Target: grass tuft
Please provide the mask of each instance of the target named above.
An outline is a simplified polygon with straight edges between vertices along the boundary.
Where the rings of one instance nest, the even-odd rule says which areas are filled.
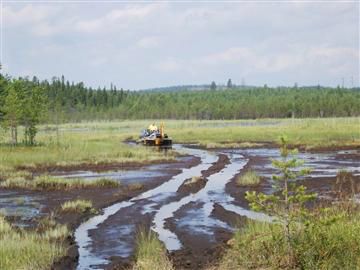
[[[237,177],[236,181],[236,185],[239,186],[255,186],[261,183],[261,178],[255,171],[251,170],[249,170],[243,175]]]
[[[94,213],[95,209],[93,207],[92,202],[88,200],[83,200],[77,199],[79,200],[72,201],[68,201],[62,204],[61,207],[61,211],[64,212],[65,212],[84,213],[89,211],[93,211]]]
[[[97,187],[111,188],[115,188],[120,186],[121,185],[119,181],[111,179],[102,178],[94,180],[92,184]]]
[[[37,177],[32,180],[27,180],[23,178],[11,178],[4,181],[0,183],[0,187],[5,188],[20,188],[36,190],[67,190],[71,189],[92,188],[98,187],[101,188],[114,188],[120,186],[120,182],[115,180],[109,179],[99,179],[91,181],[79,178],[70,179],[64,178],[60,178],[47,175],[43,175]]]
[[[174,268],[171,262],[166,255],[166,251],[163,245],[152,231],[148,232],[144,230],[140,230],[137,236],[137,243],[136,262],[132,270],[173,270]]]
[[[37,233],[30,231],[26,231],[13,228],[5,219],[4,217],[0,216],[0,269],[14,270],[23,269],[37,269],[41,270],[50,269],[54,261],[65,255],[66,251],[61,242],[70,234],[66,226],[62,225],[49,229],[42,233]]]

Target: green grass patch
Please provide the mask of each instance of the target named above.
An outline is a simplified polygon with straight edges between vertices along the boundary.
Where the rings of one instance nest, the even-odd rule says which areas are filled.
[[[90,211],[93,212],[97,211],[93,208],[93,205],[91,201],[89,200],[83,200],[77,199],[79,200],[69,201],[68,201],[62,204],[60,209],[61,209],[62,212],[83,213],[88,212]]]
[[[69,234],[69,232],[65,226],[57,226],[53,228],[49,228],[43,232],[39,233],[35,232],[30,232],[13,228],[1,215],[0,218],[0,269],[14,270],[23,269],[50,269],[50,268],[54,261],[65,255],[66,250],[63,246],[62,242]]]
[[[137,236],[137,245],[136,258],[136,262],[132,270],[170,270],[174,269],[171,262],[166,255],[166,250],[163,245],[156,236],[153,232],[147,232],[141,229]]]
[[[294,232],[292,236],[291,245],[294,254],[289,254],[284,236],[282,225],[256,222],[248,222],[246,228],[236,233],[231,246],[222,260],[218,268],[223,270],[234,269],[344,269],[348,270],[360,268],[360,212],[356,208],[349,212],[349,208],[345,209],[341,207],[333,207],[326,210],[319,210],[314,216],[311,222],[306,226],[300,226],[297,228],[293,228]]]
[[[114,129],[107,128],[102,130],[86,128],[87,125],[92,126],[90,123],[85,125],[85,131],[74,131],[72,127],[67,125],[60,126],[61,132],[58,140],[56,137],[56,132],[41,127],[37,139],[39,144],[33,147],[21,146],[14,147],[6,144],[6,138],[0,139],[0,163],[2,168],[0,168],[0,179],[3,171],[21,166],[32,167],[41,166],[67,166],[85,163],[93,164],[102,163],[144,162],[154,160],[173,159],[174,157],[170,150],[166,155],[162,152],[156,152],[153,148],[143,147],[135,147],[122,142],[129,136],[129,132],[133,134],[135,139],[140,130],[129,129],[125,131],[117,129],[115,124]]]
[[[261,178],[255,171],[251,170],[249,170],[243,175],[238,176],[236,180],[236,185],[239,186],[255,186],[261,183]]]
[[[70,189],[93,188],[97,187],[102,188],[115,188],[120,186],[120,182],[110,179],[101,179],[91,180],[91,181],[79,178],[70,179],[68,178],[60,178],[47,175],[42,175],[31,180],[27,180],[23,178],[11,178],[4,181],[0,182],[0,187],[5,188],[20,188],[38,190],[66,190]]]

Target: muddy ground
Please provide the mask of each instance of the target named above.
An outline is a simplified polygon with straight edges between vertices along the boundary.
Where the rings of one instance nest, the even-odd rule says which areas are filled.
[[[150,164],[164,164],[168,175],[161,177],[156,177],[149,179],[139,187],[136,183],[127,185],[121,185],[117,188],[93,188],[51,191],[18,189],[0,189],[0,197],[10,192],[16,194],[16,197],[22,197],[34,199],[37,205],[41,205],[39,212],[32,217],[27,219],[21,219],[17,216],[6,216],[8,220],[16,225],[19,224],[23,227],[30,229],[35,228],[41,219],[52,215],[59,224],[67,224],[70,230],[73,231],[84,221],[91,217],[93,213],[85,213],[81,214],[75,213],[63,213],[59,211],[61,204],[67,201],[81,199],[92,201],[94,208],[99,211],[104,208],[117,202],[127,200],[159,185],[178,173],[184,168],[193,167],[199,163],[199,158],[195,157],[187,157],[183,159],[175,161],[161,160],[143,163],[126,163],[96,164],[87,164],[72,166],[42,166],[31,168],[31,172],[35,174],[45,173],[50,174],[56,173],[59,174],[70,171],[77,170],[88,170],[98,172],[112,170],[130,170],[139,169]],[[53,265],[52,269],[63,269],[61,270],[75,269],[77,264],[78,252],[74,239],[71,237],[65,242],[69,249],[66,257],[57,262]],[[25,169],[25,167],[21,167],[20,169]]]
[[[181,250],[172,252],[168,255],[172,260],[176,269],[206,269],[217,264],[227,246],[227,242],[231,239],[232,235],[229,231],[220,228],[214,232],[212,239],[216,241],[209,241],[209,237],[198,236],[176,225],[176,222],[186,216],[188,211],[202,207],[200,204],[192,202],[175,212],[174,218],[167,220],[166,226],[179,237],[184,246]],[[267,167],[264,165],[269,164],[269,159],[265,157],[244,155],[248,162],[239,174],[235,175],[226,186],[225,192],[235,199],[234,204],[249,210],[249,206],[244,193],[249,190],[260,192],[269,193],[272,189],[272,182],[263,177],[259,185],[253,186],[244,186],[240,187],[236,185],[236,179],[240,177],[250,170],[256,171],[258,167]],[[315,192],[318,194],[317,203],[330,203],[339,198],[339,185],[337,182],[337,177],[312,177],[301,180],[301,184],[305,185],[309,192]],[[247,218],[225,209],[220,204],[215,204],[211,215],[233,227],[240,228],[246,224]],[[342,188],[345,193],[349,195],[350,192],[360,193],[360,176],[354,176],[350,174],[353,181],[354,188],[349,189],[348,184],[344,184]],[[350,154],[337,154],[335,159],[347,159],[356,160],[360,165],[360,152]],[[332,148],[330,149],[319,149],[319,153],[326,153],[336,150]],[[222,166],[219,162],[217,166],[219,169],[227,164],[225,160]],[[343,147],[342,150],[349,150],[349,147]],[[221,151],[225,149],[216,149],[215,151]],[[315,150],[311,153],[317,153]],[[267,172],[271,174],[272,170]]]
[[[99,226],[97,230],[90,232],[94,246],[94,250],[98,249],[97,253],[101,253],[101,249],[105,248],[109,249],[108,244],[102,241],[104,231],[108,231],[115,226],[124,226],[130,223],[136,227],[136,230],[146,228],[150,228],[155,213],[153,212],[144,214],[131,208],[124,210],[120,213],[114,215]],[[182,184],[175,195],[171,197],[171,201],[178,200],[192,193],[195,193],[204,187],[207,181],[207,177],[214,173],[218,172],[223,169],[229,162],[227,155],[220,154],[218,161],[212,164],[208,169],[201,172],[202,176],[200,181],[189,185]],[[118,256],[114,256],[110,257],[111,264],[102,267],[106,269],[126,269],[134,259],[133,256],[126,258]],[[192,252],[196,249],[186,250],[184,249],[179,255],[169,254],[174,259],[174,263],[176,262],[175,258],[179,258],[179,263],[182,263],[183,258],[181,254],[196,254]],[[199,265],[202,265],[209,260],[203,256],[198,256],[199,260]],[[197,243],[199,247],[205,244],[205,242],[201,242],[197,237],[194,243]],[[195,259],[192,255],[191,257],[187,257],[185,261],[189,262]],[[134,239],[126,246],[135,246],[135,239]],[[198,255],[202,254],[203,249],[199,250]],[[174,264],[177,269],[182,266]],[[143,203],[144,206],[147,202],[146,198]],[[194,262],[190,264],[190,266],[194,265]],[[117,238],[116,234],[113,238]]]
[[[134,189],[125,185],[115,189],[111,188],[72,190],[67,192],[59,191],[50,191],[46,192],[21,190],[15,191],[26,196],[39,196],[38,202],[45,206],[40,210],[45,216],[53,212],[57,213],[56,218],[59,223],[68,224],[73,231],[81,222],[89,218],[90,214],[77,215],[73,214],[60,214],[57,210],[63,202],[75,199],[85,199],[92,200],[95,208],[100,209],[113,204],[136,196],[159,185],[178,173],[183,168],[188,168],[199,164],[199,158],[192,158],[182,162],[171,162],[167,161],[171,174],[165,177],[158,177],[145,182],[141,189]],[[213,231],[211,236],[207,237],[202,234],[190,233],[185,227],[177,226],[177,221],[189,215],[189,211],[195,210],[202,207],[201,202],[191,202],[174,213],[174,217],[166,220],[165,227],[176,234],[183,245],[182,249],[168,253],[176,269],[205,269],[210,265],[215,265],[221,257],[232,234],[231,230],[220,228]],[[269,162],[268,157],[243,154],[248,161],[240,173],[231,178],[225,187],[225,193],[230,195],[234,199],[233,204],[248,209],[248,204],[245,198],[245,191],[254,190],[259,192],[270,193],[273,183],[264,177],[258,186],[246,186],[240,187],[236,185],[236,179],[250,170],[256,170],[261,167],[263,173],[270,174],[274,171],[266,169]],[[150,228],[155,213],[138,214],[134,215],[126,210],[119,215],[115,215],[112,219],[101,224],[98,231],[91,231],[90,234],[94,243],[94,248],[100,252],[103,248],[111,248],[111,243],[104,243],[100,232],[115,226],[119,226],[131,223],[136,227]],[[202,172],[202,178],[197,182],[190,185],[181,185],[172,199],[178,200],[192,193],[196,193],[206,185],[208,176],[220,171],[230,162],[228,156],[221,153],[225,151],[232,151],[232,149],[213,149],[210,151],[217,152],[219,159],[210,168]],[[307,178],[300,181],[311,191],[318,193],[318,201],[334,201],[339,195],[339,185],[336,176],[330,177],[315,177]],[[96,167],[88,164],[83,167],[60,168],[56,167],[41,167],[33,171],[35,173],[52,172],[64,172],[78,170],[92,170],[97,171],[123,169],[133,169],[140,168],[142,164],[101,164]],[[219,204],[215,203],[212,211],[211,216],[227,224],[231,227],[242,227],[246,222],[247,218],[240,216],[234,212],[227,210]],[[68,241],[69,249],[68,256],[55,264],[53,269],[72,269],[76,267],[78,254],[74,239],[70,237]],[[120,256],[114,256],[110,258],[111,263],[103,268],[110,269],[125,269],[132,265],[133,257],[124,258]],[[335,158],[341,160],[350,159],[360,164],[360,151],[350,153],[342,152],[337,153]],[[360,176],[352,176],[353,181],[356,192],[360,192]],[[318,149],[318,153],[325,153],[340,150],[334,148]],[[38,219],[29,220],[30,225],[35,226]],[[344,151],[356,149],[354,147],[341,147]],[[276,146],[268,144],[267,147],[272,148]],[[317,152],[313,149],[312,154]],[[349,189],[345,189],[349,194]]]

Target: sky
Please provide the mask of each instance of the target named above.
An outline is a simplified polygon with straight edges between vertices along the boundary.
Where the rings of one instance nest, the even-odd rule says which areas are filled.
[[[359,47],[359,2],[324,2],[314,1],[278,2],[264,1],[251,2],[193,1],[161,2],[101,1],[73,2],[68,0],[56,3],[49,1],[2,1],[1,16],[1,61],[3,72],[15,76],[36,76],[43,80],[64,75],[67,80],[77,82],[81,81],[92,87],[115,85],[120,88],[133,90],[176,85],[207,84],[214,80],[217,84],[225,84],[230,77],[235,84],[280,86],[278,85],[319,85],[336,86],[344,83],[345,87],[358,86],[360,58]]]

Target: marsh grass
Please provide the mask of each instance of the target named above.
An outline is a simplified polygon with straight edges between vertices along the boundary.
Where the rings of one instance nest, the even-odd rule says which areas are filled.
[[[133,270],[172,270],[174,269],[171,262],[166,255],[166,250],[163,245],[158,239],[154,233],[150,231],[148,232],[144,230],[140,230],[137,235],[137,242],[136,261],[134,267],[133,265]]]
[[[95,213],[96,211],[93,207],[93,205],[91,201],[89,200],[83,200],[77,199],[79,200],[69,201],[68,201],[62,204],[60,208],[62,212],[67,212],[80,213],[91,212]]]
[[[122,142],[126,139],[137,139],[139,133],[151,123],[159,120],[135,120],[137,121],[97,122],[91,122],[63,124],[59,126],[59,138],[54,125],[40,126],[37,138],[38,146],[34,147],[13,147],[6,144],[9,136],[0,136],[0,180],[8,178],[1,176],[4,171],[21,166],[35,167],[40,165],[55,166],[64,166],[85,163],[96,163],[125,162],[134,161],[139,162],[163,159],[174,159],[174,154],[171,150],[166,153],[154,151],[152,147],[135,147]],[[187,143],[192,142],[201,144],[210,148],[223,147],[251,147],[263,142],[273,142],[277,143],[280,136],[285,135],[290,139],[289,143],[295,145],[305,145],[309,148],[327,146],[360,145],[360,116],[350,118],[323,118],[301,119],[272,119],[250,120],[164,120],[166,133],[177,143],[182,142]]]
[[[171,150],[165,155],[161,152],[157,152],[150,148],[144,147],[137,147],[131,146],[123,142],[127,134],[120,134],[112,130],[104,130],[100,132],[89,130],[85,132],[72,132],[71,129],[67,131],[63,131],[58,144],[54,140],[54,134],[44,131],[40,131],[38,138],[41,144],[34,147],[29,147],[19,146],[15,147],[4,144],[0,145],[1,152],[0,157],[0,163],[3,168],[0,168],[0,176],[10,169],[13,169],[19,166],[34,167],[41,165],[46,166],[61,166],[76,165],[84,163],[88,163],[92,164],[103,163],[141,162],[162,159],[174,159]]]
[[[169,122],[169,128],[168,133],[172,135],[174,141],[181,142],[196,142],[205,145],[209,144],[210,148],[219,146],[217,144],[230,146],[234,143],[246,147],[246,143],[278,142],[279,136],[285,135],[290,139],[289,143],[293,145],[304,145],[308,148],[312,148],[328,146],[355,145],[360,145],[360,117],[354,117],[352,118],[322,118],[300,119],[264,119],[260,123],[275,122],[279,123],[275,125],[266,125],[258,123],[258,120],[211,121],[178,121],[178,123]]]
[[[0,187],[5,188],[20,188],[36,190],[66,190],[70,189],[93,188],[97,187],[102,188],[114,188],[120,186],[120,182],[115,180],[109,179],[101,179],[91,180],[91,181],[79,178],[70,179],[66,178],[60,178],[47,175],[43,175],[37,177],[32,180],[27,180],[23,178],[13,178],[0,182]]]
[[[352,270],[351,269],[360,269],[360,216],[359,209],[354,206],[350,212],[348,206],[344,207],[338,205],[330,208],[316,210],[313,214],[311,221],[307,226],[300,226],[293,228],[294,232],[291,244],[293,252],[291,256],[288,252],[288,248],[287,243],[284,238],[283,230],[281,224],[273,224],[250,221],[244,229],[237,231],[231,244],[217,269],[221,270],[240,269],[338,269]]]
[[[243,175],[238,176],[236,180],[236,185],[239,186],[255,186],[261,183],[261,178],[255,171],[251,170],[249,170]]]
[[[50,267],[54,261],[65,255],[66,250],[63,246],[62,241],[70,234],[66,226],[60,225],[53,228],[50,228],[42,233],[38,233],[30,231],[26,231],[14,228],[6,221],[4,217],[0,216],[0,269],[12,270],[25,269],[50,269]]]
[[[25,170],[21,170],[17,171],[13,168],[5,166],[1,166],[0,164],[0,181],[3,181],[10,178],[18,178],[31,179],[33,175],[32,174],[32,173]]]

